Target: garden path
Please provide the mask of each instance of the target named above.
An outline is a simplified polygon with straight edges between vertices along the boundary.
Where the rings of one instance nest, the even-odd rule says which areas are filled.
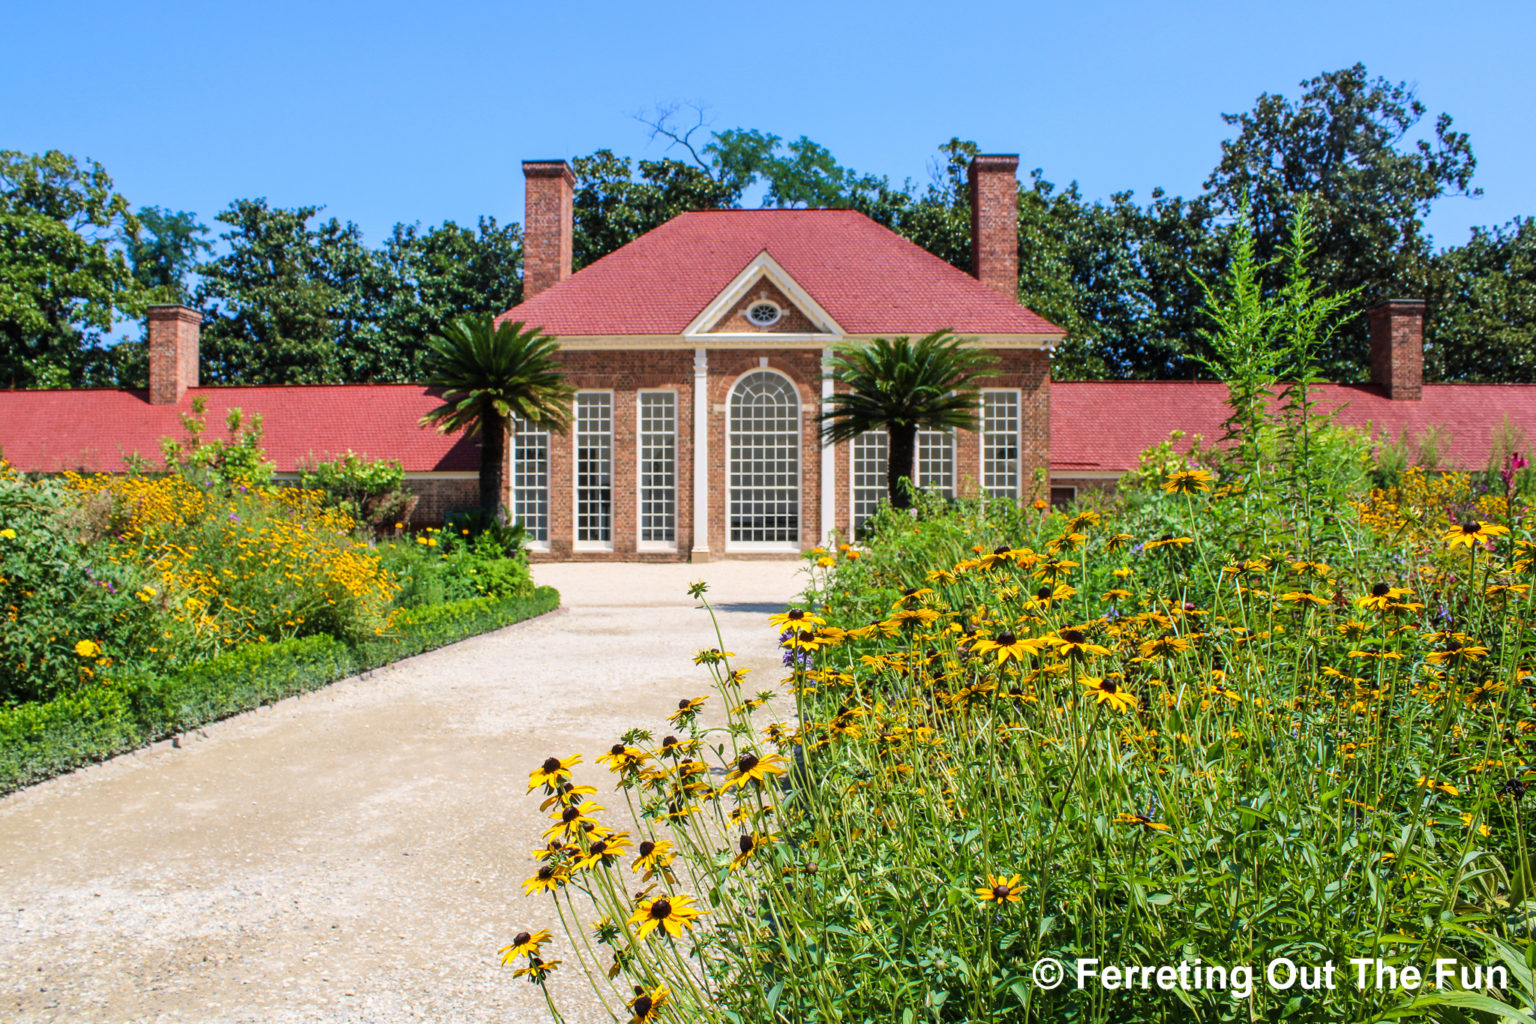
[[[705,693],[709,678],[690,655],[715,643],[708,617],[685,592],[690,580],[707,579],[728,647],[765,682],[778,680],[778,659],[767,618],[804,586],[798,562],[726,562],[703,565],[538,565],[536,579],[560,588],[563,610],[213,725],[195,734],[73,773],[0,800],[0,1019],[24,1021],[370,1022],[535,1022],[549,1019],[540,994],[500,965],[495,951],[522,927],[550,927],[567,949],[548,900],[521,895],[544,819],[525,790],[528,772],[548,755],[584,754],[577,778],[609,785],[592,759],[632,725],[661,729],[677,698]],[[551,985],[571,1024],[605,1019],[569,960]]]

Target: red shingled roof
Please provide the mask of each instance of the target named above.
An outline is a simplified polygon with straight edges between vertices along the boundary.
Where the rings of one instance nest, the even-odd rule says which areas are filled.
[[[52,472],[74,469],[115,472],[126,469],[124,457],[138,453],[159,464],[161,437],[186,438],[179,416],[190,411],[194,395],[206,398],[206,438],[226,436],[224,422],[228,410],[239,407],[247,416],[261,414],[264,424],[263,446],[280,473],[295,472],[300,461],[334,458],[350,451],[368,457],[398,459],[407,472],[478,470],[480,445],[459,435],[444,436],[417,426],[419,418],[441,403],[422,385],[318,385],[281,387],[215,387],[191,389],[178,405],[150,405],[144,390],[0,391],[0,455],[22,470]]]
[[[847,210],[732,210],[683,213],[504,314],[540,327],[557,336],[677,335],[764,250],[850,335],[921,334],[948,327],[962,334],[1061,335],[1061,329],[858,212]]]
[[[1205,381],[1057,381],[1051,386],[1051,460],[1053,472],[1069,478],[1073,471],[1122,471],[1136,467],[1138,453],[1168,438],[1172,430],[1202,435],[1207,448],[1219,439],[1227,412],[1225,384]],[[1432,425],[1444,427],[1450,439],[1444,468],[1479,469],[1486,467],[1494,434],[1506,417],[1536,444],[1536,385],[1425,384],[1421,400],[1391,400],[1377,386],[1324,384],[1315,391],[1319,412],[1337,410],[1336,423],[1360,427],[1370,426],[1373,434],[1400,437],[1404,430],[1414,439]]]

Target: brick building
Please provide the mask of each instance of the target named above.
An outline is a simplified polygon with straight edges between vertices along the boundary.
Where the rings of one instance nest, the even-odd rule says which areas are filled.
[[[971,434],[920,433],[916,482],[947,494],[1069,500],[1085,489],[1110,489],[1141,452],[1179,430],[1215,441],[1225,415],[1225,386],[1208,381],[1051,381],[1050,356],[1063,331],[1018,304],[1017,157],[978,156],[971,169],[973,272],[968,275],[864,217],[848,210],[734,210],[685,213],[576,273],[572,273],[572,171],[564,161],[525,162],[524,303],[501,315],[555,334],[575,394],[573,430],[564,435],[520,430],[511,446],[508,505],[535,537],[536,558],[700,560],[723,557],[783,557],[853,531],[885,493],[885,437],[877,434],[827,448],[820,444],[817,417],[830,393],[824,369],[833,346],[949,328],[994,353],[998,372],[983,382],[979,429]],[[134,454],[155,457],[162,437],[182,435],[180,418],[200,396],[212,431],[231,408],[264,418],[264,447],[281,476],[293,476],[305,462],[356,454],[399,460],[419,499],[418,524],[475,504],[480,447],[474,439],[436,434],[416,424],[439,400],[422,385],[199,387],[197,312],[160,306],[149,312],[149,389],[0,392],[0,454],[22,469],[123,471]],[[1397,300],[1371,309],[1371,384],[1324,386],[1317,397],[1341,421],[1395,436],[1438,430],[1449,440],[1445,468],[1483,468],[1499,432],[1536,437],[1536,385],[1423,385],[1421,302]]]

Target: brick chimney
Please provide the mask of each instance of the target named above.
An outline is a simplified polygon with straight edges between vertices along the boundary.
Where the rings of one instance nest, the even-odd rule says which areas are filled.
[[[525,179],[524,256],[523,297],[525,301],[571,275],[573,252],[573,189],[576,175],[565,160],[549,161],[523,161]]]
[[[999,291],[1013,301],[1018,301],[1018,248],[1017,177],[1018,155],[977,155],[969,167],[970,200],[972,213],[973,275],[984,284]]]
[[[188,389],[199,386],[199,341],[201,314],[193,309],[178,305],[157,305],[148,307],[149,402],[156,405],[176,405]]]
[[[1374,305],[1368,310],[1370,343],[1371,382],[1382,386],[1387,396],[1392,399],[1420,400],[1422,394],[1423,372],[1423,325],[1425,302],[1419,299],[1389,299]]]

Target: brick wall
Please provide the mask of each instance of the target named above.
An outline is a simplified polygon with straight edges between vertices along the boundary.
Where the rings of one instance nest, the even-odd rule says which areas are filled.
[[[801,310],[794,306],[778,287],[764,279],[755,286],[723,317],[710,329],[710,333],[813,333],[819,329]],[[761,326],[752,322],[746,315],[746,311],[754,304],[763,301],[772,302],[781,309],[782,315],[779,321],[769,326]]]
[[[1371,382],[1383,386],[1388,397],[1394,399],[1419,400],[1422,395],[1423,371],[1423,322],[1425,305],[1423,300],[1396,299],[1378,303],[1368,310],[1370,339]]]
[[[667,349],[650,351],[580,352],[562,351],[559,355],[568,382],[579,391],[605,391],[612,394],[612,551],[574,550],[575,504],[574,429],[565,435],[550,434],[549,559],[618,560],[686,560],[692,543],[693,418],[693,350]],[[676,436],[676,552],[640,552],[638,544],[638,392],[645,389],[663,389],[675,392]]]
[[[156,405],[177,404],[188,388],[198,387],[199,381],[199,339],[201,314],[187,307],[172,305],[160,305],[148,307],[148,353],[150,384],[150,403]]]
[[[574,172],[564,160],[556,161],[524,161],[523,168],[525,180],[524,255],[523,302],[571,275],[573,256],[573,200]]]
[[[973,275],[984,284],[1016,301],[1018,293],[1018,260],[1017,155],[979,155],[972,161],[968,173],[972,214]]]
[[[982,389],[1001,388],[1018,389],[1020,393],[1020,476],[1022,500],[1030,501],[1047,496],[1048,478],[1050,431],[1050,359],[1044,351],[1008,349],[992,351],[998,370],[993,376],[977,382]],[[972,432],[958,432],[956,464],[960,496],[971,497],[979,493],[981,480],[981,448],[979,435]]]
[[[412,527],[442,526],[446,512],[472,509],[478,506],[478,480],[457,478],[418,478],[407,478],[404,484],[405,488],[418,497],[417,504],[411,515]]]

